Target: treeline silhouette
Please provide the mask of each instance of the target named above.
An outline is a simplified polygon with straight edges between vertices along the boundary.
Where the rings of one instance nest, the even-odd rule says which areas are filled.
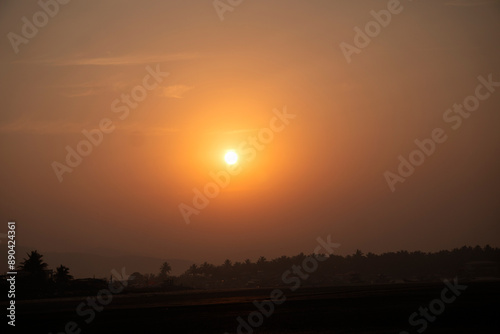
[[[324,262],[319,262],[317,268],[302,284],[310,286],[322,285],[362,284],[410,282],[425,281],[439,281],[443,279],[458,276],[464,279],[475,279],[480,277],[499,278],[500,249],[488,246],[482,247],[478,246],[457,248],[450,251],[446,250],[432,253],[400,251],[380,254],[367,253],[357,250],[354,254],[345,256],[331,255]],[[242,262],[231,262],[228,258],[222,265],[214,265],[206,262],[200,265],[193,265],[177,278],[175,283],[197,288],[233,288],[244,287],[277,286],[284,285],[283,275],[294,266],[300,265],[308,255],[302,253],[293,257],[283,256],[269,260],[261,256],[255,263],[248,259]]]
[[[379,255],[371,253],[364,254],[360,249],[353,254],[345,256],[321,254],[323,261],[317,261],[317,266],[306,274],[304,270],[301,270],[307,279],[301,278],[301,286],[318,286],[364,284],[382,284],[412,282],[432,282],[458,276],[461,280],[488,279],[500,279],[500,248],[493,248],[488,245],[484,247],[465,247],[431,253],[401,251],[384,253]],[[301,266],[306,258],[319,255],[301,253],[295,256],[283,256],[268,260],[262,256],[255,261],[248,259],[242,262],[233,262],[227,258],[220,266],[206,262],[200,265],[193,264],[180,276],[170,276],[171,266],[167,261],[162,264],[157,274],[133,272],[130,276],[127,287],[123,292],[136,292],[169,291],[185,289],[246,288],[282,286],[289,284],[288,278],[299,275],[292,269]],[[97,278],[74,279],[68,267],[61,265],[54,270],[48,269],[48,264],[44,262],[43,255],[34,250],[19,264],[16,280],[16,299],[28,299],[67,296],[94,295],[100,290],[106,288],[110,279]],[[1,281],[2,289],[9,290],[7,278],[11,275],[4,275]]]
[[[66,291],[73,279],[69,272],[69,268],[61,264],[55,271],[48,269],[48,264],[44,262],[43,257],[37,250],[32,250],[23,260],[17,268],[17,274],[4,275],[5,280],[2,279],[2,285],[7,283],[9,294],[14,294],[16,299],[37,298],[60,295]]]
[[[17,274],[9,273],[2,275],[0,282],[0,288],[9,293],[0,298],[4,300],[8,298],[21,299],[33,299],[57,297],[70,296],[83,296],[94,295],[100,290],[108,288],[110,284],[116,285],[121,284],[110,278],[111,284],[105,279],[97,278],[75,279],[70,273],[70,269],[62,264],[58,266],[55,270],[49,269],[49,265],[43,260],[43,256],[36,249],[26,254],[27,255],[16,269]],[[163,270],[170,271],[169,265],[161,267]]]

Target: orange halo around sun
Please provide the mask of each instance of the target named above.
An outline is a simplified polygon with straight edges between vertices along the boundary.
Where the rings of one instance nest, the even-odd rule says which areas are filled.
[[[225,154],[224,159],[227,164],[231,165],[235,164],[238,160],[238,156],[237,153],[231,150]]]

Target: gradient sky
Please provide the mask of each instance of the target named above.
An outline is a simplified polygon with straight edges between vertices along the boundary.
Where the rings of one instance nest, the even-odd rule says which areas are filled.
[[[388,1],[336,1],[246,0],[220,19],[211,1],[72,0],[61,8],[16,54],[7,36],[11,31],[20,36],[24,15],[29,21],[40,8],[36,2],[7,1],[0,3],[0,31],[3,37],[0,52],[1,107],[0,120],[1,183],[0,222],[18,221],[17,244],[45,251],[84,251],[99,247],[145,255],[220,263],[226,258],[238,260],[313,252],[317,237],[331,235],[343,255],[359,249],[376,253],[401,249],[431,251],[478,244],[500,246],[500,107],[500,87],[455,131],[442,119],[445,111],[475,92],[479,75],[500,81],[500,1],[439,0],[401,1],[403,10],[348,64],[338,44],[354,42],[354,29],[374,20],[369,11],[386,9]],[[275,109],[284,109],[297,116],[250,162],[241,161],[242,172],[187,225],[179,211],[179,203],[191,204],[194,188],[201,189],[210,180],[209,173],[225,169],[223,154],[268,125]],[[399,155],[406,157],[416,148],[413,140],[429,138],[434,128],[442,128],[449,138],[403,183],[398,183],[392,193],[384,177],[384,171],[397,172]],[[67,144],[73,148],[84,138],[81,131],[97,128],[104,117],[112,120],[116,128],[60,183],[51,165],[55,161],[64,163]],[[121,121],[111,108],[113,101],[143,82],[147,66],[158,66],[170,75]]]

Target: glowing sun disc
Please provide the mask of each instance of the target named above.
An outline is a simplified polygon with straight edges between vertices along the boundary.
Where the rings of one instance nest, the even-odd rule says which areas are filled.
[[[236,163],[238,159],[238,155],[233,151],[228,151],[225,155],[225,157],[224,158],[227,164],[232,165]]]

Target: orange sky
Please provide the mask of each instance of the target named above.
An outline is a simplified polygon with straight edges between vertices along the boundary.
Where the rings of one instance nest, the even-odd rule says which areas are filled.
[[[246,1],[224,13],[222,22],[211,1],[93,1],[61,3],[56,14],[30,39],[14,47],[7,34],[22,35],[23,16],[30,21],[41,8],[34,2],[3,1],[0,5],[0,30],[3,34],[0,60],[2,111],[0,115],[1,188],[0,221],[18,221],[18,244],[44,251],[84,251],[95,248],[106,248],[146,255],[211,262],[312,252],[316,237],[328,235],[341,244],[340,253],[352,253],[356,248],[373,252],[394,251],[402,249],[431,251],[475,244],[499,246],[500,196],[499,160],[500,86],[455,130],[442,118],[445,111],[475,92],[479,75],[500,82],[500,2],[464,0],[401,1],[402,10],[348,63],[339,45],[343,42],[354,45],[354,27],[363,27],[374,18],[369,11],[387,9],[389,1]],[[178,205],[192,204],[193,188],[201,189],[211,180],[209,173],[226,169],[223,154],[269,126],[275,110],[284,110],[296,117],[248,162],[240,158],[242,171],[186,225]],[[392,193],[383,174],[388,170],[396,174],[400,155],[407,158],[416,147],[413,140],[429,138],[434,128],[443,128],[448,138]],[[111,121],[114,128],[60,183],[52,165],[54,161],[65,163],[67,145],[75,149],[84,136],[81,131],[96,129],[104,118]],[[110,105],[142,84],[149,72],[149,83],[159,82],[122,120]],[[146,67],[170,73],[156,82]]]

